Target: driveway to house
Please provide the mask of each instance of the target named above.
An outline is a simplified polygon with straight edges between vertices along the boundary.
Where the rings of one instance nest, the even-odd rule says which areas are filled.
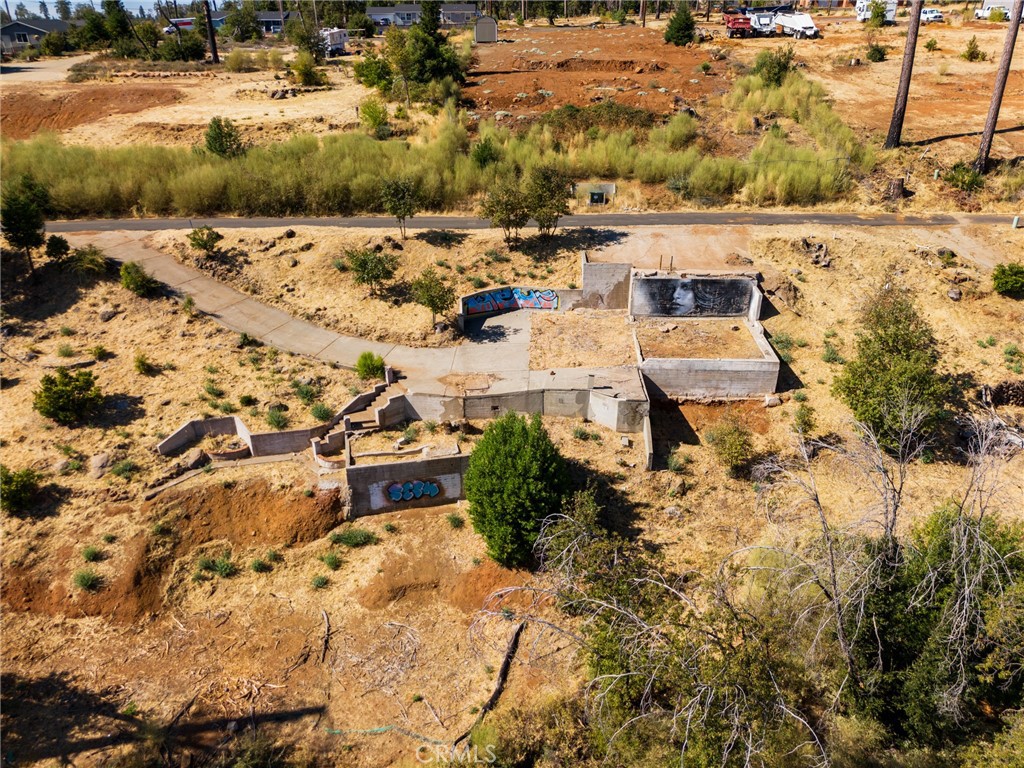
[[[87,61],[94,55],[92,54],[67,57],[48,58],[33,62],[14,61],[0,66],[0,82],[5,86],[23,83],[54,82],[63,81],[74,64]]]

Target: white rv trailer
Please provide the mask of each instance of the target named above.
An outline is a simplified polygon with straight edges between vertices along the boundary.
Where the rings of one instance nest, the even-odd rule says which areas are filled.
[[[871,19],[873,0],[857,0],[856,7],[857,20],[860,22],[866,22]],[[879,0],[885,4],[885,13],[884,22],[887,24],[895,24],[897,9],[897,0]]]
[[[774,20],[776,32],[785,35],[791,36],[797,39],[806,38],[814,38],[818,36],[819,32],[810,15],[805,13],[780,13],[775,15]]]

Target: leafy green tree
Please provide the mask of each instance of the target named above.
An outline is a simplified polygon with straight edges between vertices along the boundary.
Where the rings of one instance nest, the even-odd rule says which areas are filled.
[[[244,0],[238,3],[227,13],[223,27],[235,42],[242,42],[262,39],[263,33],[254,2],[250,0]]]
[[[395,254],[382,251],[377,253],[371,249],[363,249],[356,251],[347,251],[346,256],[350,268],[357,284],[369,286],[371,295],[377,295],[381,287],[393,278],[397,270],[398,264],[398,258]]]
[[[361,84],[371,88],[376,88],[383,94],[390,96],[394,83],[394,74],[388,60],[380,56],[373,50],[364,55],[363,59],[353,65],[353,71],[356,78]]]
[[[406,219],[413,218],[420,209],[420,203],[417,185],[412,179],[399,177],[384,180],[381,185],[380,198],[383,209],[390,215],[396,218],[399,226],[402,239],[406,239]]]
[[[36,472],[29,468],[13,472],[0,463],[0,509],[7,513],[16,515],[24,512],[38,492],[40,476]]]
[[[210,122],[204,136],[206,148],[212,153],[225,158],[238,157],[245,153],[246,148],[239,130],[229,118],[213,117]]]
[[[411,283],[411,293],[414,301],[430,310],[432,314],[431,325],[436,324],[436,315],[447,313],[454,305],[456,297],[455,290],[449,281],[440,276],[433,268],[429,267],[417,278]]]
[[[679,46],[683,46],[693,42],[696,24],[689,6],[689,2],[685,0],[679,3],[679,7],[667,26],[664,36],[666,42]]]
[[[536,414],[529,420],[513,412],[509,412],[488,426],[471,455],[465,478],[466,496],[470,504],[469,513],[475,530],[484,538],[489,556],[508,568],[527,565],[533,559],[533,549],[544,519],[558,511],[570,485],[566,464],[542,424],[540,416]]]
[[[184,30],[179,35],[167,39],[158,46],[157,55],[165,61],[199,61],[205,58],[206,52],[206,42],[193,30]]]
[[[903,437],[908,408],[919,414],[918,438],[924,438],[939,424],[952,393],[950,382],[937,371],[939,355],[936,341],[931,329],[907,294],[891,275],[868,301],[861,317],[863,327],[856,341],[857,356],[846,365],[833,384],[833,392],[850,407],[856,419],[870,428],[883,445],[894,448]]]
[[[71,18],[71,4],[70,0],[56,0],[55,4],[55,8],[58,18],[63,21],[69,21]]]
[[[441,3],[434,0],[424,0],[420,5],[420,19],[418,25],[420,29],[430,36],[438,40],[443,39],[440,32],[441,14]]]
[[[208,256],[214,253],[219,242],[223,240],[223,235],[218,232],[210,226],[203,226],[192,230],[187,236],[191,246]]]
[[[526,205],[531,216],[537,222],[540,235],[549,236],[553,234],[561,216],[566,215],[570,212],[568,203],[571,196],[571,181],[567,174],[556,167],[548,165],[535,168],[527,179],[525,190]]]
[[[349,20],[348,25],[349,32],[356,36],[361,36],[365,38],[372,38],[376,33],[376,25],[372,19],[364,13],[361,12],[353,15]]]
[[[484,168],[499,161],[501,154],[499,149],[495,144],[492,139],[488,136],[474,145],[470,153],[470,157],[478,168]]]
[[[1024,264],[1012,262],[1004,264],[998,264],[994,269],[992,278],[994,290],[1003,295],[1019,298],[1024,297]]]
[[[44,36],[40,41],[40,54],[47,56],[58,56],[69,49],[69,42],[68,37],[65,33],[58,31],[51,31]]]
[[[506,243],[510,243],[519,236],[519,231],[528,223],[530,215],[525,196],[516,177],[510,174],[499,178],[486,194],[481,206],[481,215],[490,221],[492,225],[502,229]]]
[[[0,226],[7,241],[13,248],[22,249],[31,272],[35,272],[31,256],[31,249],[42,246],[45,241],[45,215],[51,205],[48,191],[28,175],[21,175],[6,181],[0,192]]]
[[[869,5],[870,16],[866,23],[867,27],[877,29],[883,27],[886,22],[886,3],[882,0],[873,0]]]
[[[56,375],[46,374],[40,379],[40,388],[33,393],[33,408],[43,416],[65,426],[69,426],[86,420],[98,413],[103,404],[103,396],[96,384],[92,373],[82,369],[72,374],[65,367],[57,368]]]
[[[326,42],[317,28],[305,26],[301,20],[293,19],[286,24],[285,31],[286,39],[300,51],[308,53],[313,59],[316,64],[322,64],[326,57]]]

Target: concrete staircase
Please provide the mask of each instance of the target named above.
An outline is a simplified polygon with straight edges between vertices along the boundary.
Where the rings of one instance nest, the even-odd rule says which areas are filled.
[[[389,399],[405,391],[397,382],[391,384],[380,393],[366,408],[361,411],[350,414],[334,429],[344,431],[344,422],[348,419],[352,433],[362,433],[376,430],[382,428],[377,419],[377,409],[381,408],[386,405]]]

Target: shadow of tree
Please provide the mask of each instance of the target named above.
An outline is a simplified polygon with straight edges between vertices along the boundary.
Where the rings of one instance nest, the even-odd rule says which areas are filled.
[[[32,678],[6,672],[0,679],[0,700],[4,714],[2,725],[5,765],[58,759],[61,764],[71,764],[75,755],[125,745],[136,745],[136,760],[126,764],[136,765],[169,764],[172,755],[181,749],[205,753],[212,742],[210,735],[227,735],[231,726],[243,717],[254,728],[263,723],[281,723],[323,714],[325,708],[321,706],[210,718],[195,718],[178,723],[178,719],[187,714],[193,702],[186,703],[177,716],[167,724],[154,723],[127,711],[121,690],[112,686],[95,690],[82,687],[65,671]]]
[[[515,245],[515,249],[535,260],[547,260],[566,250],[570,251],[599,248],[618,243],[626,238],[627,233],[620,230],[584,226],[565,229],[557,232],[553,236],[534,235],[522,239]]]
[[[601,525],[625,538],[634,539],[642,533],[637,524],[637,512],[647,507],[646,503],[633,501],[621,490],[616,486],[625,480],[625,475],[616,475],[592,467],[587,460],[578,460],[570,458],[567,462],[572,485],[575,490],[592,489],[596,501],[601,508]]]
[[[459,232],[443,229],[441,230],[428,230],[419,232],[412,237],[414,239],[425,242],[434,247],[450,248],[454,246],[462,245],[469,236],[467,232]]]

